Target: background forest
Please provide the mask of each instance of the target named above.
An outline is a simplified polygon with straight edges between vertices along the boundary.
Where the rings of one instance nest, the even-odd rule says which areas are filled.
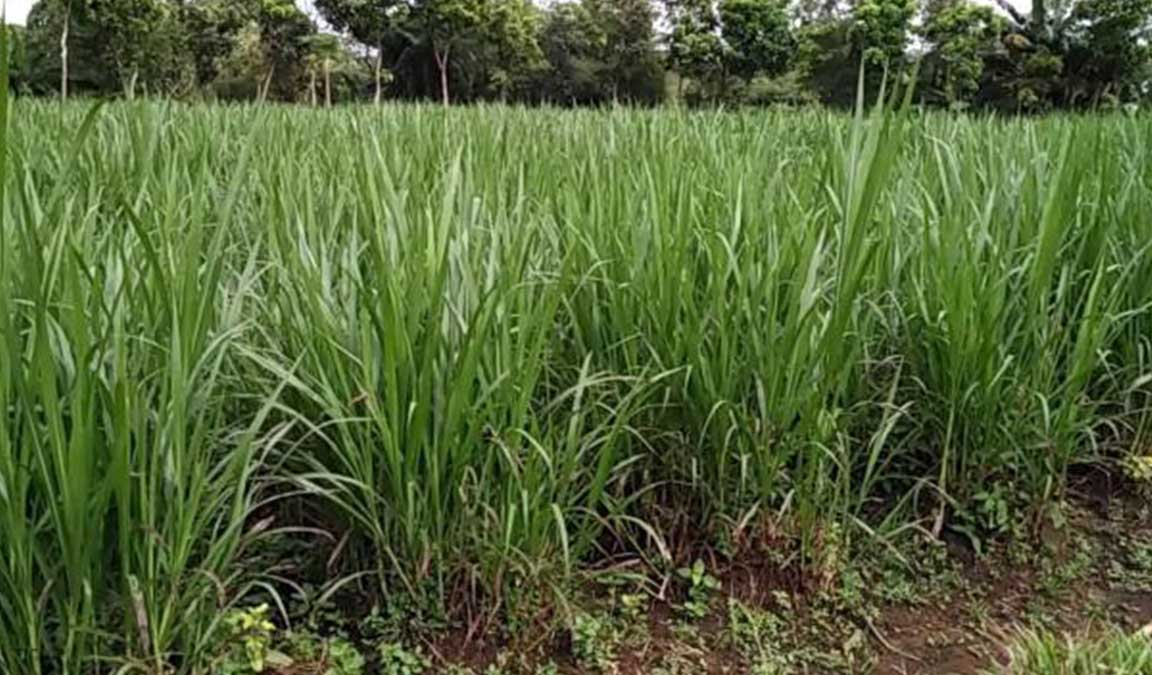
[[[564,0],[545,4],[528,0],[314,0],[308,12],[290,0],[40,0],[10,43],[13,89],[30,94],[149,95],[189,99],[268,100],[318,104],[389,99],[465,102],[485,101],[593,105],[616,101],[638,104],[850,104],[855,95],[858,66],[863,60],[878,80],[883,67],[902,72],[919,61],[917,94],[923,102],[940,106],[1026,112],[1133,104],[1152,97],[1152,0],[1038,0],[1026,14],[1005,0],[996,5],[960,0]]]

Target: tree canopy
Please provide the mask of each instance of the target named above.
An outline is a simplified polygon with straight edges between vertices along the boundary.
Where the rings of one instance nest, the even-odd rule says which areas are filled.
[[[886,71],[892,77],[919,61],[918,98],[926,104],[1026,112],[1144,102],[1152,98],[1152,0],[1038,0],[1027,14],[1006,0],[989,5],[966,0],[560,0],[313,0],[317,16],[307,15],[291,0],[40,0],[14,41],[12,83],[16,90],[36,94],[151,95],[316,102],[401,98],[461,102],[496,100],[587,106],[614,102],[724,104],[814,101],[848,105],[855,97],[858,71],[863,62],[873,89]]]

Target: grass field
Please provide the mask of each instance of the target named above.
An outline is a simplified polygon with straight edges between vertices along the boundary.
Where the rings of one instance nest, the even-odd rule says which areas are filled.
[[[1107,116],[1004,120],[915,113],[600,111],[388,106],[331,110],[120,103],[101,107],[16,100],[10,108],[0,216],[0,671],[14,675],[103,671],[223,673],[219,652],[239,608],[261,597],[271,604],[305,583],[359,595],[362,609],[398,605],[451,622],[508,622],[549,607],[560,617],[570,593],[593,570],[629,559],[633,576],[653,587],[706,550],[734,557],[768,539],[791,552],[786,565],[823,584],[862,546],[892,543],[916,530],[956,532],[975,543],[1038,536],[1058,525],[1069,471],[1080,465],[1125,463],[1136,474],[1149,447],[1152,364],[1152,117]]]

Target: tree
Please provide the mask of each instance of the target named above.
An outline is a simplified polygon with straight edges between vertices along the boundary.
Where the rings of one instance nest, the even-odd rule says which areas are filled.
[[[127,95],[131,97],[134,93],[141,69],[144,65],[155,63],[158,55],[163,53],[164,46],[159,39],[173,9],[171,5],[163,0],[87,0],[86,10],[100,33],[105,38],[110,59],[115,66],[118,77]]]
[[[545,16],[539,39],[546,67],[537,73],[532,86],[532,96],[539,100],[563,104],[587,104],[602,101],[600,74],[603,67],[598,56],[606,39],[582,2],[560,2],[551,7]]]
[[[652,8],[646,0],[570,0],[553,4],[544,14],[538,39],[546,66],[535,73],[528,91],[530,98],[562,104],[596,105],[619,100],[642,103],[655,103],[663,99],[664,70],[661,57],[657,51]]]
[[[28,66],[26,42],[27,38],[26,29],[21,25],[6,25],[7,36],[9,71],[9,83],[10,91],[22,91],[28,86]]]
[[[916,11],[916,0],[860,0],[845,18],[836,17],[804,25],[799,32],[799,64],[811,90],[825,103],[841,106],[851,105],[856,99],[859,72],[863,64],[866,70],[866,92],[877,94],[885,71],[897,72],[905,65],[913,17]]]
[[[309,79],[309,99],[312,105],[318,105],[317,82],[318,76],[323,78],[325,106],[331,107],[335,90],[346,93],[350,83],[353,88],[363,81],[363,64],[346,49],[339,36],[328,33],[317,33],[306,40],[308,48],[306,62]]]
[[[242,32],[253,26],[255,13],[250,5],[233,0],[198,0],[182,4],[179,9],[179,20],[184,28],[184,47],[192,64],[195,81],[202,87],[212,86],[220,76],[221,65],[237,50]],[[258,46],[258,28],[253,28]]]
[[[139,86],[152,92],[181,95],[203,88],[230,95],[270,95],[283,100],[294,100],[302,93],[309,37],[317,31],[310,18],[297,7],[294,0],[42,0],[34,5],[28,20],[28,87],[35,92],[59,91],[64,96],[76,91],[105,95],[121,92],[130,97]],[[248,88],[248,76],[255,73],[256,86]]]
[[[309,52],[308,40],[316,33],[316,28],[308,16],[301,11],[292,0],[261,0],[256,19],[259,29],[264,63],[267,69],[260,96],[265,99],[271,91],[279,100],[294,100],[302,89],[303,74],[306,70],[305,60]]]
[[[505,0],[491,5],[485,17],[487,24],[484,31],[485,39],[477,51],[484,71],[485,89],[503,99],[508,98],[512,92],[531,79],[531,74],[544,67],[543,53],[540,46],[540,35],[541,13],[530,0]]]
[[[59,5],[58,14],[60,16],[59,47],[60,75],[60,86],[59,91],[61,99],[67,99],[69,91],[69,39],[75,14],[82,13],[88,6],[87,0],[53,0]]]
[[[643,103],[656,103],[663,99],[664,73],[656,48],[655,17],[649,0],[584,0],[585,11],[602,39],[597,46],[600,65],[600,76],[611,93],[611,99]]]
[[[60,14],[62,18],[61,23],[59,47],[60,51],[60,99],[68,99],[68,92],[69,71],[68,64],[68,41],[71,28],[73,9],[75,3],[71,0],[59,0],[62,8]]]
[[[1150,78],[1149,65],[1152,61],[1152,0],[1080,0],[1071,13],[1065,31],[1067,48],[1065,55],[1066,77],[1065,99],[1070,105],[1085,100],[1095,103],[1105,99],[1120,100],[1137,98],[1143,94],[1141,88]]]
[[[490,94],[505,96],[516,86],[531,79],[530,73],[541,66],[543,59],[539,43],[541,15],[530,0],[414,0],[406,26],[402,31],[410,45],[404,51],[410,66],[416,54],[416,72],[409,71],[407,75],[419,81],[429,60],[435,71],[435,86],[409,88],[413,91],[426,94],[435,89],[438,98],[447,106],[452,101],[452,86],[457,85],[472,96]]]
[[[109,59],[107,38],[100,33],[99,27],[83,9],[84,5],[64,0],[43,0],[32,7],[27,19],[26,42],[29,88],[36,93],[56,92],[61,98],[67,98],[71,91],[102,93],[116,90],[118,84],[115,75],[115,66]]]
[[[960,0],[931,8],[921,29],[921,35],[928,47],[924,59],[923,76],[930,96],[943,101],[951,106],[966,104],[978,92],[985,69],[985,61],[998,45],[998,38],[1006,31],[1007,23],[988,6],[975,4],[967,0]]]
[[[421,0],[414,13],[419,30],[430,50],[438,69],[441,100],[446,107],[451,102],[449,79],[451,60],[455,49],[467,40],[474,39],[488,25],[484,15],[489,6],[486,0]]]
[[[725,80],[725,47],[720,35],[720,22],[713,0],[666,0],[666,17],[671,27],[667,40],[667,60],[671,68],[680,78],[680,97],[683,98],[685,81],[690,79],[707,92],[705,98],[716,99]]]
[[[359,42],[375,50],[374,78],[375,82],[375,102],[379,103],[382,98],[385,47],[386,43],[401,38],[404,25],[408,20],[409,4],[403,0],[315,0],[314,5],[333,28],[346,32]]]
[[[773,76],[779,75],[786,71],[796,50],[796,40],[792,32],[786,6],[778,0],[723,0],[720,4],[720,16],[723,38],[728,48],[727,52],[728,70],[746,79],[758,74]]]
[[[1020,13],[1008,0],[996,0],[998,6],[1010,20],[1010,32],[1004,38],[1005,51],[990,60],[986,65],[992,89],[1005,91],[1016,109],[1044,110],[1058,98],[1064,66],[1063,46],[1060,36],[1067,13],[1061,10],[1072,7],[1071,1],[1058,5],[1056,13],[1050,13],[1047,0],[1033,0],[1031,14]]]
[[[799,23],[800,28],[818,24],[828,24],[843,18],[851,9],[854,3],[847,3],[840,0],[796,0],[792,8],[792,12]]]
[[[911,23],[917,9],[916,0],[860,0],[853,10],[850,34],[854,54],[864,59],[867,64],[881,67],[896,68],[903,64],[910,35]]]
[[[226,22],[204,45],[210,52],[199,57],[198,70],[214,70],[216,75],[211,81],[211,88],[217,95],[232,98],[264,100],[270,98],[285,101],[296,101],[306,89],[305,78],[308,72],[307,60],[311,51],[310,42],[317,28],[292,0],[224,0],[235,5],[230,8],[218,6],[213,11],[213,19]],[[221,46],[227,46],[227,53],[217,57],[209,69],[204,62]]]
[[[330,107],[332,103],[331,89],[331,77],[332,63],[339,58],[343,50],[336,35],[320,33],[309,37],[308,42],[308,54],[306,58],[307,68],[309,75],[309,100],[313,106],[317,105],[317,80],[318,74],[322,74],[324,81],[325,103],[326,107]]]
[[[1147,0],[1079,0],[1050,5],[1044,0],[1036,0],[1029,14],[1022,13],[1005,0],[996,0],[1011,28],[1004,40],[1005,49],[986,61],[987,85],[984,99],[998,102],[1006,96],[1016,109],[1042,110],[1057,106],[1074,106],[1136,98],[1143,95],[1142,88],[1147,81],[1149,64],[1152,59],[1148,40],[1152,39],[1152,4]]]
[[[228,52],[215,61],[213,78],[206,82],[215,96],[228,100],[261,99],[265,91],[265,84],[268,71],[260,28],[253,18],[235,31],[232,35],[232,41]]]

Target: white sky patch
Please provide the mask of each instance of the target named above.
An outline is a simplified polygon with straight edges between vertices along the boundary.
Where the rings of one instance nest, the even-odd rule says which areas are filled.
[[[22,25],[25,23],[27,15],[32,5],[35,4],[36,0],[7,0],[3,3],[5,6],[5,15],[7,22]]]

